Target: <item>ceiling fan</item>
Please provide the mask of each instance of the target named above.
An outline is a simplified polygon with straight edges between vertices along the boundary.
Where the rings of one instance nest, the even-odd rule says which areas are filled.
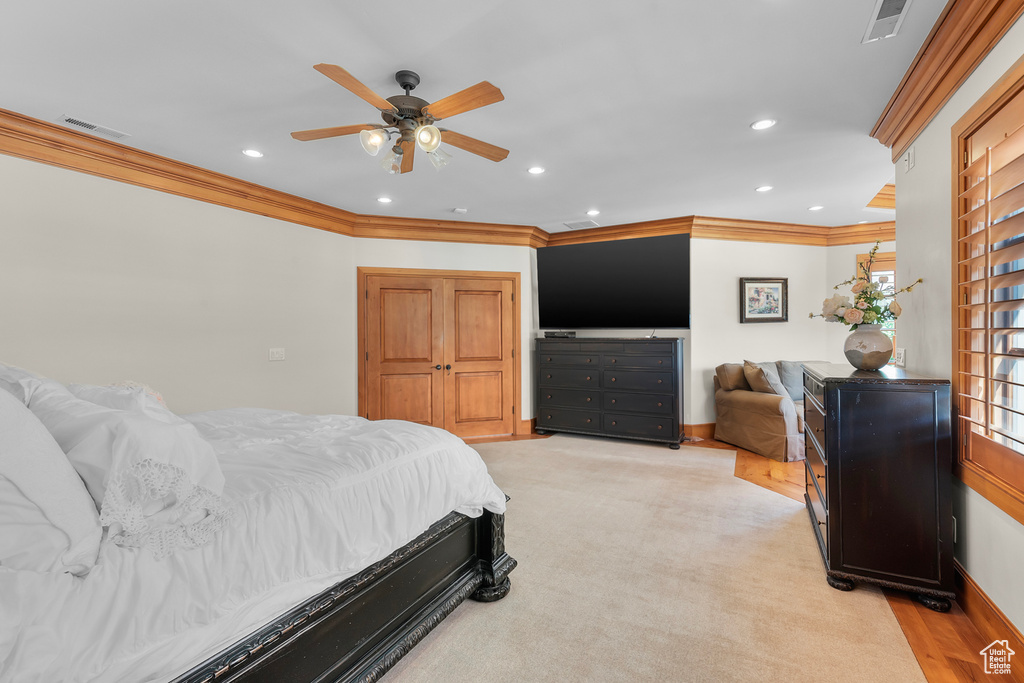
[[[406,94],[383,98],[338,65],[318,64],[315,69],[380,110],[384,124],[359,124],[292,132],[292,137],[301,141],[306,141],[359,133],[362,147],[373,156],[386,147],[394,136],[398,139],[382,160],[381,166],[389,173],[405,173],[413,170],[413,155],[416,145],[425,152],[435,168],[443,168],[452,157],[438,147],[442,142],[496,162],[506,159],[509,151],[491,144],[433,125],[436,121],[504,100],[501,90],[485,81],[431,103],[409,93],[421,82],[417,73],[406,70],[397,71],[394,78]]]

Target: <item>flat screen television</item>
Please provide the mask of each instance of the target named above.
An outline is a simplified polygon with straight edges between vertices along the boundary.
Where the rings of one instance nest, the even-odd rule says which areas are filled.
[[[539,326],[544,329],[690,328],[690,235],[684,234],[537,248]]]

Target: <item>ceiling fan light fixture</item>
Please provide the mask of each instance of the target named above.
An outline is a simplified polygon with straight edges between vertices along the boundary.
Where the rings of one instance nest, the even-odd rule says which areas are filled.
[[[431,151],[427,152],[427,157],[436,170],[440,170],[447,166],[453,158],[450,154],[441,149],[438,148]]]
[[[437,127],[431,124],[418,126],[415,134],[417,145],[425,152],[429,153],[435,151],[441,143],[441,132]]]
[[[364,150],[372,156],[376,156],[386,143],[390,141],[390,133],[384,129],[376,128],[369,130],[362,130],[359,134],[360,142]]]
[[[383,170],[389,174],[399,174],[401,171],[402,156],[396,153],[393,147],[382,159],[380,165]]]

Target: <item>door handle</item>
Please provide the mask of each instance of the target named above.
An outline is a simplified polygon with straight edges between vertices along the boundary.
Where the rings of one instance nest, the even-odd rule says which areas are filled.
[[[436,371],[437,370],[441,370],[442,368],[443,367],[439,364],[435,366]]]
[[[445,367],[446,371],[447,369],[447,374],[450,375],[451,367],[452,367],[451,364],[446,364]]]

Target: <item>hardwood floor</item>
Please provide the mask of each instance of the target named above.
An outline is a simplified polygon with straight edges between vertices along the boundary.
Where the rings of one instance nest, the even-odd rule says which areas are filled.
[[[908,593],[892,590],[883,591],[926,678],[931,683],[973,683],[991,680],[993,676],[984,673],[984,663],[980,651],[989,644],[955,601],[948,613],[935,612],[915,601]],[[735,476],[803,503],[804,465],[802,461],[791,463],[778,462],[722,442],[709,439],[687,443],[692,446],[736,450]],[[1008,682],[1024,683],[1024,665],[1013,668],[1013,675],[995,677]]]

